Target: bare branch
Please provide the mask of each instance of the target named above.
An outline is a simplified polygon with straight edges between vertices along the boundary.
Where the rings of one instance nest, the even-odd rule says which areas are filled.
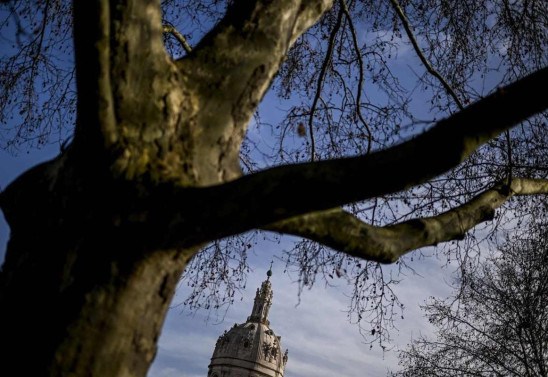
[[[453,99],[457,105],[461,111],[464,107],[460,100],[455,92],[449,84],[439,72],[433,67],[424,54],[417,41],[415,37],[408,19],[407,18],[404,11],[401,6],[397,0],[390,0],[393,7],[401,21],[404,28],[408,37],[412,44],[414,49],[422,63],[429,73],[435,77],[443,86],[447,92]]]
[[[170,245],[184,246],[207,241],[253,229],[265,227],[272,223],[313,212],[331,209],[345,204],[380,196],[409,188],[426,181],[455,167],[484,143],[514,125],[548,107],[547,99],[538,95],[548,84],[548,67],[500,90],[495,93],[440,122],[430,130],[415,138],[396,146],[369,155],[299,164],[280,166],[245,176],[225,184],[201,188],[181,188],[168,185],[160,187],[144,204],[150,221],[164,230],[164,242]],[[215,222],[211,221],[211,213],[215,213]],[[164,229],[158,224],[166,224]]]
[[[410,251],[448,241],[463,238],[467,231],[482,222],[492,219],[495,210],[515,195],[548,194],[548,180],[539,180],[520,178],[514,178],[510,187],[500,184],[483,192],[468,202],[436,216],[409,220],[398,224],[381,227],[373,226],[365,223],[353,215],[340,209],[335,209],[303,215],[267,226],[265,229],[301,236],[323,244],[352,256],[383,263],[391,263]]]
[[[187,53],[191,53],[192,49],[190,45],[187,41],[183,34],[180,33],[174,26],[170,25],[163,25],[163,32],[166,33],[173,35],[181,45]]]
[[[464,266],[449,299],[430,298],[422,308],[428,319],[436,328],[435,337],[421,336],[400,354],[400,364],[403,369],[389,376],[395,377],[412,376],[477,376],[546,376],[548,372],[546,349],[547,342],[546,329],[548,310],[547,300],[548,296],[547,231],[545,219],[537,219],[521,225],[521,231],[507,238],[503,244],[497,248],[497,253],[482,260],[476,269],[471,270]]]
[[[357,91],[356,102],[356,113],[361,124],[365,127],[368,137],[368,143],[366,151],[366,155],[371,152],[372,140],[372,133],[370,128],[365,120],[361,111],[361,103],[362,89],[364,81],[364,65],[362,56],[358,41],[356,30],[351,16],[349,12],[348,7],[345,0],[340,0],[341,6],[344,13],[349,23],[349,27],[351,32],[353,44],[358,62],[359,68],[359,74]]]
[[[341,7],[338,13],[337,20],[330,34],[327,50],[326,54],[322,63],[318,77],[317,85],[314,98],[310,110],[308,121],[308,127],[310,135],[311,145],[311,161],[315,161],[315,142],[313,124],[314,114],[315,116],[318,101],[320,98],[327,69],[332,61],[332,56],[337,34],[339,32],[342,20],[343,11]]]

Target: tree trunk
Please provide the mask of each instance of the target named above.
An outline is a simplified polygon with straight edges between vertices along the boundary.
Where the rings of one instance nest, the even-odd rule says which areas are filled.
[[[1,354],[3,370],[17,370],[20,375],[39,376],[145,376],[156,352],[156,345],[169,304],[182,271],[194,250],[152,250],[134,230],[123,230],[113,212],[117,195],[109,196],[117,188],[93,174],[84,178],[69,174],[72,169],[60,168],[68,165],[65,156],[28,171],[2,194],[2,206],[12,230],[5,261],[0,278],[0,333],[4,344],[8,346]],[[68,190],[77,194],[65,195]]]

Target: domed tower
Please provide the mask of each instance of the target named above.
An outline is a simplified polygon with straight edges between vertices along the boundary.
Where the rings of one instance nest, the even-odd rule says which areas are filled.
[[[226,331],[218,338],[209,367],[208,377],[283,377],[284,371],[288,356],[288,351],[282,352],[281,337],[275,335],[273,331],[269,326],[268,313],[272,303],[273,291],[269,280],[272,273],[270,269],[267,273],[267,278],[257,290],[252,311],[246,322],[242,324],[235,324],[230,330]]]

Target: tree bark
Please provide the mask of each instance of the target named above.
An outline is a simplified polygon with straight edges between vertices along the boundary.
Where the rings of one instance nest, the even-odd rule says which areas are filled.
[[[54,160],[33,168],[2,193],[2,208],[11,227],[11,233],[5,261],[0,274],[0,331],[5,347],[1,356],[4,370],[18,371],[21,375],[44,376],[145,376],[155,354],[157,342],[168,306],[180,276],[187,262],[197,249],[169,249],[153,248],[136,235],[120,226],[120,212],[117,203],[127,190],[98,175],[90,164],[72,165],[77,158],[64,155]]]
[[[2,339],[6,347],[2,355],[4,370],[18,371],[21,375],[46,376],[145,376],[156,353],[156,345],[171,298],[186,262],[191,253],[185,250],[167,250],[157,251],[145,257],[140,256],[136,246],[100,235],[92,240],[82,238],[76,243],[82,246],[67,245],[67,240],[55,241],[43,234],[23,235],[11,237],[7,253],[20,255],[18,260],[8,260],[4,267],[8,273],[13,272],[12,263],[17,264],[17,274],[11,274],[9,281],[2,280],[2,311],[0,315]],[[63,233],[55,238],[66,238]]]

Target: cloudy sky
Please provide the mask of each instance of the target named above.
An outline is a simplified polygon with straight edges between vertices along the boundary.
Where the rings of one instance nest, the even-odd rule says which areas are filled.
[[[282,337],[282,347],[289,349],[289,359],[286,369],[285,377],[301,377],[362,376],[366,373],[367,377],[386,376],[388,368],[397,369],[397,354],[395,350],[383,353],[378,346],[368,347],[359,333],[357,326],[349,323],[345,312],[349,301],[346,295],[349,287],[344,279],[339,280],[334,287],[327,287],[320,282],[310,290],[304,290],[299,304],[298,288],[289,275],[283,273],[283,262],[274,262],[272,280],[274,295],[269,317],[273,331]],[[235,303],[219,323],[214,315],[207,321],[207,312],[191,314],[180,305],[187,293],[182,285],[179,290],[169,313],[159,345],[159,352],[149,374],[150,377],[195,377],[207,375],[207,368],[217,337],[234,324],[244,322],[251,311],[255,290],[266,277],[266,273],[272,255],[279,255],[282,250],[290,248],[292,240],[288,237],[279,245],[268,241],[257,245],[253,251],[250,260],[253,270],[249,277],[243,300]],[[396,324],[399,330],[394,330],[394,347],[405,346],[413,336],[430,333],[431,329],[425,320],[419,306],[427,297],[445,295],[450,291],[446,282],[451,277],[446,269],[441,269],[437,261],[432,258],[416,263],[416,272],[421,275],[407,276],[396,290],[406,306],[405,319]]]
[[[244,322],[251,311],[255,290],[265,278],[270,261],[275,257],[272,280],[274,294],[273,303],[269,317],[273,331],[282,337],[282,347],[289,349],[289,359],[286,369],[286,377],[363,376],[366,372],[368,377],[385,376],[388,368],[397,369],[397,355],[395,351],[383,353],[377,345],[370,349],[359,333],[357,326],[349,323],[345,312],[349,302],[346,295],[349,287],[343,278],[335,282],[335,286],[327,287],[320,281],[310,290],[304,290],[299,304],[298,285],[292,281],[297,278],[284,272],[284,264],[275,258],[283,251],[291,248],[293,239],[286,237],[280,244],[267,241],[257,244],[248,256],[252,270],[241,301],[236,301],[223,318],[212,313],[205,312],[189,313],[181,304],[188,293],[182,285],[178,291],[168,315],[160,341],[158,354],[149,373],[149,377],[202,377],[207,375],[207,368],[217,337],[234,324]],[[450,290],[446,283],[451,277],[449,270],[440,268],[440,264],[434,257],[413,264],[418,275],[408,274],[397,288],[400,298],[406,306],[405,319],[397,323],[399,330],[394,330],[394,347],[406,345],[412,337],[421,333],[428,334],[431,330],[418,306],[429,296],[445,296]],[[2,189],[21,172],[38,162],[54,156],[58,151],[57,147],[22,154],[15,158],[0,150],[0,185]],[[0,215],[0,260],[3,260],[9,230],[4,219]]]

